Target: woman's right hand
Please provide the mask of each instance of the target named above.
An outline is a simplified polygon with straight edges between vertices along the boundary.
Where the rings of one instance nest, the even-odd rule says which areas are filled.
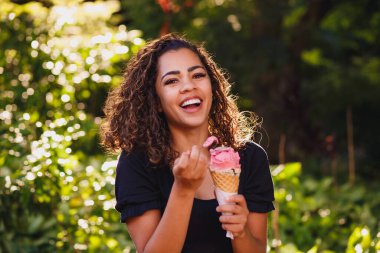
[[[205,176],[205,172],[207,171],[209,162],[209,157],[207,153],[205,148],[199,147],[198,148],[195,144],[190,151],[183,152],[174,162],[173,168],[173,172],[175,180],[174,182],[177,186],[183,190],[188,191],[194,193],[198,189],[202,182]]]

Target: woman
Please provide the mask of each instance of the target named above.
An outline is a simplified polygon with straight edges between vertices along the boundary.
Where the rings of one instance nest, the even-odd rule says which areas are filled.
[[[229,94],[230,85],[221,71],[202,47],[194,45],[178,35],[170,34],[147,44],[128,64],[122,84],[109,94],[104,110],[106,118],[102,126],[102,144],[108,149],[113,151],[122,150],[117,166],[116,183],[116,208],[121,214],[121,221],[126,223],[130,235],[138,252],[219,252],[266,252],[267,212],[273,210],[273,185],[265,152],[260,146],[249,140],[252,134],[254,118],[245,116],[239,112],[234,100]],[[201,145],[211,135],[216,136],[223,145],[232,147],[239,152],[242,171],[240,177],[239,194],[228,199],[231,204],[219,206],[215,198],[213,182],[208,169],[209,151]],[[225,230],[232,232],[234,240],[225,237]],[[228,212],[232,215],[221,214]]]

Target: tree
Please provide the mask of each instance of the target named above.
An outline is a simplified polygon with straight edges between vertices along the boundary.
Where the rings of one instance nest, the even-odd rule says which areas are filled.
[[[370,167],[374,168],[380,163],[373,151],[380,140],[372,127],[379,123],[372,116],[379,104],[379,75],[377,69],[379,62],[379,44],[375,39],[379,32],[379,4],[374,0],[356,1],[303,0],[293,1],[273,1],[223,0],[207,1],[143,0],[138,2],[124,2],[123,8],[128,14],[130,27],[138,27],[144,31],[144,38],[155,38],[163,31],[180,32],[197,41],[206,41],[206,46],[215,56],[216,60],[231,73],[231,79],[235,84],[232,91],[240,96],[239,102],[241,109],[254,111],[264,118],[264,127],[270,139],[262,143],[269,151],[272,162],[278,162],[278,149],[281,136],[286,136],[286,145],[287,160],[304,160],[313,156],[326,157],[327,153],[325,140],[326,136],[335,136],[336,149],[341,156],[346,157],[346,111],[348,106],[352,107],[353,113],[354,137],[362,175],[375,173],[374,169],[363,169],[371,161]]]
[[[97,135],[104,98],[111,86],[119,83],[122,64],[144,43],[137,30],[127,30],[125,26],[111,26],[107,23],[111,16],[119,7],[116,2],[83,3],[73,0],[70,5],[56,5],[47,7],[35,2],[19,5],[3,0],[0,27],[0,121],[0,239],[0,251],[5,252],[66,252],[71,250],[97,252],[102,251],[119,252],[132,245],[123,225],[119,223],[119,215],[114,209],[114,187],[115,157],[106,157],[100,154]]]

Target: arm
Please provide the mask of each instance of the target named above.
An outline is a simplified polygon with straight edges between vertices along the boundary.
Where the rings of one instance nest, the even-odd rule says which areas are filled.
[[[252,213],[252,212],[248,215],[248,219],[245,233],[241,236],[237,236],[232,242],[234,252],[255,252],[260,253],[258,252],[266,253],[267,237],[267,219],[268,213]]]
[[[198,188],[203,180],[207,168],[208,160],[206,155],[201,152],[198,148],[194,146],[191,151],[182,153],[179,159],[177,159],[173,167],[174,182],[165,211],[161,218],[158,210],[151,210],[146,212],[141,216],[130,218],[127,221],[129,232],[136,246],[138,252],[181,252],[185,239],[196,189]]]
[[[234,236],[232,243],[233,249],[235,253],[242,253],[249,252],[264,253],[266,252],[267,232],[267,213],[259,213],[249,212],[246,203],[244,196],[240,195],[230,197],[228,201],[237,205],[226,205],[218,206],[217,211],[220,212],[229,212],[233,215],[221,215],[220,219],[223,229],[231,231]]]
[[[194,195],[180,192],[182,191],[177,186],[173,185],[173,188],[169,198],[167,206],[162,218],[159,210],[151,210],[146,212],[140,216],[131,218],[127,220],[127,224],[130,235],[136,246],[138,252],[180,252],[183,246],[189,221],[191,209],[193,202]],[[170,238],[170,243],[167,242]]]

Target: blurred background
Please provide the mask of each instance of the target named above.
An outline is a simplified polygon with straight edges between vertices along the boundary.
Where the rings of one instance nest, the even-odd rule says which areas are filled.
[[[136,252],[124,224],[119,224],[119,216],[115,209],[114,186],[115,168],[117,156],[108,155],[99,147],[98,128],[103,116],[102,109],[108,90],[120,83],[122,70],[128,60],[149,40],[170,32],[184,33],[189,39],[204,44],[217,63],[229,73],[233,94],[237,95],[240,109],[254,111],[262,120],[262,125],[254,139],[268,151],[275,185],[276,209],[270,214],[268,252],[282,253],[311,252],[380,252],[380,188],[379,184],[380,154],[379,114],[380,100],[380,2],[375,0],[265,0],[120,0],[116,1],[44,0],[0,0],[0,252]]]

